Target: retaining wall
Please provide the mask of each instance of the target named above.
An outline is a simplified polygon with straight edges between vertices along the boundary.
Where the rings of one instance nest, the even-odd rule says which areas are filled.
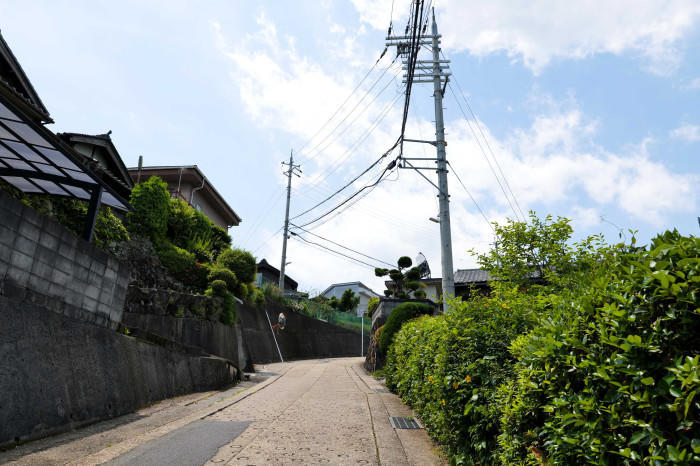
[[[28,289],[45,298],[42,302],[46,309],[98,325],[116,329],[121,318],[129,273],[126,266],[113,256],[80,238],[50,218],[41,214],[0,190],[0,278],[12,289]]]
[[[331,357],[360,356],[370,342],[367,334],[362,340],[361,334],[307,316],[287,309],[274,302],[268,302],[264,309],[242,304],[239,308],[238,317],[247,352],[251,361],[255,363],[263,363],[276,361],[280,359],[265,313],[268,314],[273,325],[277,322],[279,313],[284,312],[287,317],[286,329],[276,332],[277,340],[284,360]]]
[[[128,413],[159,400],[196,391],[214,390],[234,383],[239,376],[235,368],[229,361],[220,358],[192,356],[160,346],[147,343],[105,328],[75,320],[37,305],[30,291],[23,298],[0,295],[0,446],[17,441],[23,441],[68,430],[87,423]]]

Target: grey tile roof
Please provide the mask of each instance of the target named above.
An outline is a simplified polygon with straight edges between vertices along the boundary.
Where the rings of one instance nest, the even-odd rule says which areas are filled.
[[[466,283],[484,282],[488,281],[492,279],[490,275],[486,270],[478,269],[463,269],[455,271],[454,279],[455,283],[459,284]]]

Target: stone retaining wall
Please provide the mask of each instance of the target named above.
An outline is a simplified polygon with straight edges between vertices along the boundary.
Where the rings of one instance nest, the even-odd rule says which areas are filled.
[[[41,214],[0,190],[0,281],[10,294],[24,294],[26,289],[49,310],[98,325],[116,329],[121,319],[125,294],[129,276],[127,266],[114,257],[94,245],[83,240],[50,218]]]

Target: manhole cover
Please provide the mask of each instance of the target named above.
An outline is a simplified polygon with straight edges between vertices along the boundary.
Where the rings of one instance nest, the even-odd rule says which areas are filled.
[[[375,389],[375,392],[378,393],[390,393],[390,391],[386,389]]]
[[[413,418],[397,417],[390,417],[390,422],[393,428],[398,429],[422,429]]]

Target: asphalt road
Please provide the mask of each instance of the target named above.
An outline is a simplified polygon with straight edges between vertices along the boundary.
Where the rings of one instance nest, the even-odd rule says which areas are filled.
[[[224,464],[266,465],[275,464],[347,464],[418,465],[445,464],[423,429],[403,430],[392,427],[390,417],[412,417],[411,411],[394,395],[383,391],[384,387],[363,371],[360,358],[338,359],[297,361],[257,367],[258,372],[251,381],[225,391],[196,394],[165,401],[136,413],[60,436],[31,443],[0,455],[0,463],[35,464],[185,465]]]

